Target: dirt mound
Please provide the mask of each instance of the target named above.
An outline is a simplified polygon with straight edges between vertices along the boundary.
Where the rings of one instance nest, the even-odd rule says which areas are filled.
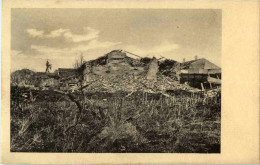
[[[11,74],[11,85],[33,85],[35,80],[34,78],[36,73],[28,69],[21,69],[23,70],[18,70],[12,73]]]

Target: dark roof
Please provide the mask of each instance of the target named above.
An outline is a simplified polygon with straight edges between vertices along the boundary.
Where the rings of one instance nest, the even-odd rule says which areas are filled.
[[[74,72],[76,70],[73,68],[58,68],[58,71],[61,72]]]
[[[70,68],[58,68],[58,73],[59,77],[66,78],[74,76],[76,76],[76,69]]]
[[[200,59],[194,60],[181,63],[181,68],[184,69],[221,69],[221,68],[211,62],[204,58],[202,58]]]
[[[38,72],[36,72],[35,75],[36,78],[56,78],[56,74],[54,73]]]

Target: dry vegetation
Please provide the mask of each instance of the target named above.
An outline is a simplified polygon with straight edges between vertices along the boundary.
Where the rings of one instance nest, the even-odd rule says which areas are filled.
[[[136,92],[129,96],[125,92],[109,93],[92,93],[85,94],[79,93],[75,93],[68,95],[61,94],[54,91],[35,91],[24,88],[12,87],[11,96],[11,151],[14,152],[145,152],[198,153],[216,153],[220,152],[220,101],[221,103],[220,92],[216,97],[210,98],[206,98],[201,95],[191,95],[187,93],[172,93],[173,97],[166,97],[160,94],[152,94],[140,92]]]

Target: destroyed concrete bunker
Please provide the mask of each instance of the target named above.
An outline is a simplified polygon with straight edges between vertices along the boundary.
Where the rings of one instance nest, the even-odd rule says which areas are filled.
[[[102,88],[107,85],[111,88],[118,86],[125,86],[125,88],[135,88],[133,87],[128,87],[131,83],[138,86],[138,83],[146,83],[151,88],[158,86],[163,89],[173,88],[181,84],[187,83],[191,86],[198,88],[201,88],[201,83],[207,88],[209,83],[211,86],[220,85],[221,73],[221,68],[212,63],[206,59],[197,59],[181,63],[176,61],[164,58],[159,59],[155,58],[141,57],[135,54],[121,50],[114,50],[94,60],[86,61],[81,67],[76,69],[72,68],[59,68],[53,73],[36,72],[35,76],[38,81],[38,87],[54,87],[62,90],[75,89],[80,86],[95,82],[94,84],[99,84]],[[168,85],[164,84],[167,79]],[[121,87],[119,89],[125,90]]]

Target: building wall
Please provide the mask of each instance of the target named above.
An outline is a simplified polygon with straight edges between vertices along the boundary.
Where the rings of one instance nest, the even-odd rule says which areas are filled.
[[[208,70],[207,69],[193,68],[192,69],[188,69],[188,73],[191,74],[207,74],[208,72]]]
[[[118,50],[114,51],[113,51],[108,54],[107,64],[114,64],[118,63],[125,62],[126,53],[124,53]]]
[[[180,81],[181,83],[194,81],[198,81],[202,82],[207,81],[207,79],[208,75],[206,74],[195,74],[185,73],[181,73],[180,77]]]
[[[198,88],[201,88],[201,83],[203,83],[204,87],[209,87],[208,78],[208,76],[215,78],[219,77],[219,78],[222,76],[216,76],[219,74],[206,74],[200,73],[202,74],[194,73],[195,74],[187,73],[181,73],[180,76],[180,83],[183,83],[188,82],[190,86]]]
[[[159,71],[158,60],[155,58],[153,58],[153,59],[149,65],[149,67],[146,77],[147,79],[153,81],[157,81],[157,72]]]

